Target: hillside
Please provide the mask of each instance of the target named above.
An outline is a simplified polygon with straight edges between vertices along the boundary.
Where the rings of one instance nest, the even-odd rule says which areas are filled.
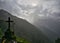
[[[7,17],[11,17],[11,20],[15,21],[14,22],[14,24],[12,22],[11,27],[12,29],[14,25],[14,30],[16,35],[17,36],[22,37],[28,40],[32,43],[51,43],[47,37],[39,30],[34,26],[25,20],[19,18],[12,15],[6,11],[2,10],[0,10],[0,20],[4,20],[5,21],[9,18]],[[7,23],[4,22],[0,22],[1,26],[0,24],[0,28],[2,28],[3,32],[7,29]]]

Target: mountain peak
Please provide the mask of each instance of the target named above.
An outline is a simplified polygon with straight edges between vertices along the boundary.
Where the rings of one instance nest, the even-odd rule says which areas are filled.
[[[6,10],[0,9],[0,12],[7,12],[8,13]]]

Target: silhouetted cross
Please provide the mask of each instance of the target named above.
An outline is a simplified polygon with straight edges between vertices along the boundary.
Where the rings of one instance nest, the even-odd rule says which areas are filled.
[[[10,23],[14,21],[11,21],[10,17],[8,17],[8,21],[5,22],[8,22],[8,29],[10,29]]]

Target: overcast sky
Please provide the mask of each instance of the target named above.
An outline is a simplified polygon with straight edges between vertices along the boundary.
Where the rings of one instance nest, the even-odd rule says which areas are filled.
[[[42,30],[46,35],[50,35],[50,37],[55,37],[53,36],[58,37],[60,36],[59,33],[60,35],[60,0],[0,0],[0,9],[4,9],[9,12],[13,15],[18,17],[24,19],[33,24],[39,28],[40,28],[40,30]],[[42,27],[44,29],[41,29]]]

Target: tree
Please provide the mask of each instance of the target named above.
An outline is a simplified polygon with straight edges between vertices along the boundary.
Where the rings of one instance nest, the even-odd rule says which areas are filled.
[[[2,38],[3,34],[2,30],[1,29],[0,27],[0,38]]]
[[[55,43],[60,43],[60,39],[59,37],[56,41],[55,39]]]

